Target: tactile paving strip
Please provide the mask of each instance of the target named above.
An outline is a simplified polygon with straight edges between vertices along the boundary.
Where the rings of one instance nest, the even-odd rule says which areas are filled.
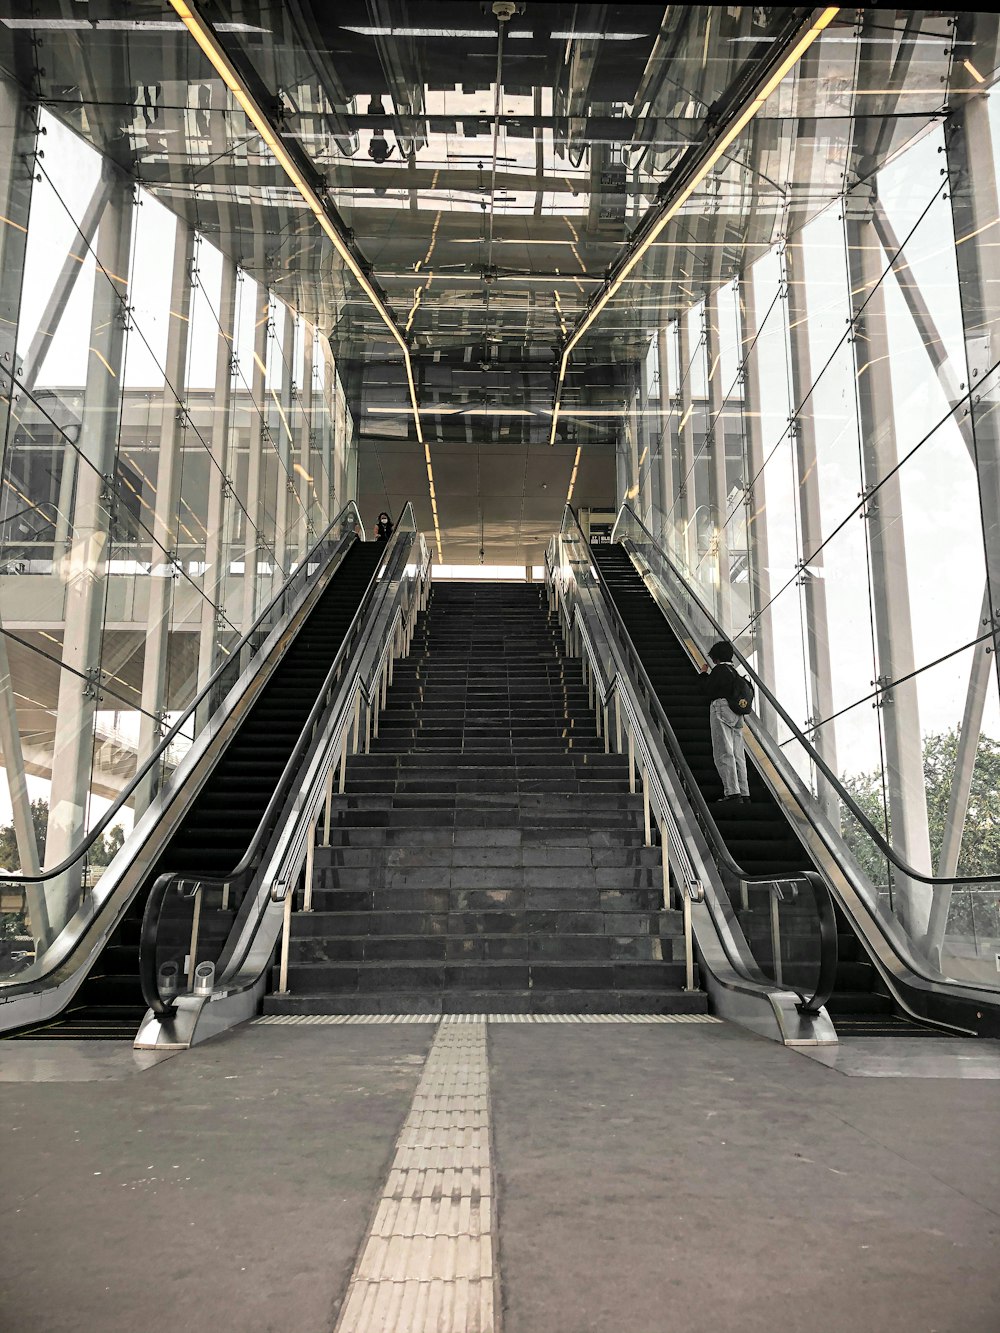
[[[384,1015],[297,1015],[272,1015],[259,1017],[251,1020],[251,1025],[278,1025],[287,1026],[401,1024],[438,1024],[441,1018],[439,1014],[418,1015],[414,1014]]]
[[[276,1015],[259,1017],[251,1021],[253,1025],[301,1026],[306,1025],[426,1024],[445,1025],[482,1023],[587,1024],[628,1023],[653,1024],[717,1024],[724,1021],[713,1016],[700,1014],[678,1015],[611,1014],[486,1014],[422,1015],[402,1014],[397,1015]]]
[[[495,1205],[491,1174],[489,1090],[485,1021],[455,1015],[455,1020],[442,1022],[429,1052],[370,1231],[351,1279],[336,1333],[498,1333]]]

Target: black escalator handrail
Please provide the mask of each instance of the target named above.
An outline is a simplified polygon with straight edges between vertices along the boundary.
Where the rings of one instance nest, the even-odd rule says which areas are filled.
[[[721,839],[714,821],[709,814],[707,828],[702,812],[707,806],[680,751],[671,746],[672,732],[667,722],[661,731],[686,792],[695,805],[716,860],[746,889],[766,888],[774,894],[780,885],[794,885],[804,881],[810,886],[816,900],[820,931],[820,965],[817,983],[811,996],[794,984],[782,982],[783,986],[799,996],[799,1010],[806,1014],[816,1014],[832,992],[835,983],[838,961],[838,938],[832,898],[827,887],[813,870],[779,875],[746,875],[733,859]],[[607,708],[622,679],[628,680],[627,674],[617,668],[610,679],[600,670],[604,683],[601,699],[602,707]],[[601,667],[578,606],[574,616],[579,631],[589,647],[592,664]],[[766,985],[775,985],[754,963],[758,975],[748,977]],[[741,960],[733,957],[723,939],[723,945],[732,963],[739,971],[747,965]]]
[[[927,875],[907,865],[850,794],[807,737],[789,715],[764,682],[734,645],[734,653],[755,683],[758,690],[768,701],[816,766],[829,781],[840,801],[848,808],[888,861],[905,877],[932,886],[950,887],[955,885],[984,884],[996,884],[1000,876],[1000,871],[995,874],[942,877]],[[622,505],[614,528],[626,511],[669,567],[688,595],[699,607],[721,638],[729,639],[729,635],[715,618],[630,506]]]
[[[794,873],[789,875],[751,876],[734,859],[726,846],[706,800],[689,766],[670,722],[657,695],[601,571],[596,564],[592,564],[616,633],[628,652],[641,694],[646,698],[647,703],[663,736],[686,791],[713,846],[713,853],[726,870],[741,882],[748,884],[790,880],[798,876]],[[585,541],[572,506],[566,506],[571,513],[581,541]]]
[[[173,1003],[164,1001],[159,993],[156,971],[156,938],[162,905],[172,886],[193,883],[204,889],[215,887],[238,894],[250,885],[260,859],[260,855],[287,800],[313,736],[316,724],[330,702],[329,695],[337,681],[347,656],[352,649],[355,630],[366,615],[377,585],[391,562],[397,562],[406,540],[417,536],[416,525],[405,531],[400,527],[403,517],[413,507],[409,501],[401,512],[392,536],[376,566],[287,762],[276,784],[274,792],[242,858],[232,872],[222,876],[202,876],[189,872],[164,872],[155,881],[145,905],[140,936],[139,972],[143,996],[150,1009],[162,1016],[174,1011]]]
[[[352,500],[339,512],[253,623],[232,648],[226,660],[219,665],[199,692],[161,740],[106,812],[84,838],[73,853],[58,865],[33,875],[19,873],[1,877],[19,885],[40,883],[55,878],[69,870],[81,860],[132,796],[201,704],[206,699],[233,659],[251,639],[294,581],[309,564],[334,529],[340,525],[353,510],[364,541],[364,527],[356,502]],[[343,550],[357,534],[353,531],[330,551],[328,564]]]
[[[156,964],[156,942],[162,906],[167,894],[173,885],[190,877],[180,876],[174,872],[165,872],[157,877],[150,891],[144,908],[140,931],[139,952],[139,981],[144,1000],[149,1008],[161,1018],[174,1013],[176,1006],[173,1001],[164,1001],[159,992]]]
[[[787,985],[788,989],[799,995],[803,1012],[814,1013],[832,992],[838,959],[838,943],[832,899],[828,888],[816,872],[804,867],[801,871],[775,875],[749,875],[733,858],[726,845],[650,680],[599,567],[591,562],[615,631],[626,650],[640,690],[668,748],[671,759],[706,836],[717,864],[741,885],[749,889],[805,881],[813,890],[818,906],[821,951],[819,980],[813,996],[809,997],[797,986]],[[577,516],[571,505],[566,504],[566,510],[571,517],[580,542],[586,544]],[[605,704],[610,697],[621,672],[617,672],[606,686]],[[817,999],[828,984],[829,990],[824,998]]]
[[[812,887],[817,908],[820,933],[820,968],[813,995],[807,1001],[803,996],[800,1010],[807,1014],[816,1014],[827,1002],[835,991],[839,958],[839,942],[837,922],[832,897],[828,888],[816,870],[805,871],[805,877]]]
[[[351,650],[355,631],[367,614],[374,592],[390,563],[397,561],[405,539],[415,537],[416,528],[403,532],[399,525],[407,509],[411,508],[409,501],[401,512],[391,539],[386,544],[386,550],[378,562],[335,656],[291,754],[279,778],[273,795],[252,837],[250,847],[228,879],[231,883],[252,873],[260,846],[270,834],[274,822],[282,808],[312,737],[316,722],[328,704],[328,697]]]
[[[309,737],[286,793],[286,802],[292,796],[323,718],[334,705],[334,687],[338,682],[339,672],[331,670],[326,687],[313,710],[313,722],[307,722],[303,730],[303,736]],[[239,960],[235,958],[235,940],[243,921],[248,904],[252,902],[253,894],[247,894],[239,908],[239,914],[230,934],[230,941],[220,958],[218,966],[224,975],[230,975],[245,962],[245,953]],[[383,640],[381,651],[377,659],[369,669],[368,681],[358,676],[356,689],[366,705],[370,708],[377,698],[377,693],[373,696],[369,691],[369,682],[378,680],[387,655],[391,650],[393,636],[390,632]],[[281,823],[281,817],[287,809],[287,803],[279,813],[268,833],[267,846],[244,883],[249,885],[263,864],[276,829]],[[419,567],[419,581],[425,584],[431,561],[428,554],[427,559]],[[404,611],[400,606],[390,617],[390,624],[397,624]],[[423,536],[415,529],[409,535],[415,540]],[[397,574],[404,561],[398,561],[396,567]],[[345,729],[351,726],[350,720],[345,718]],[[325,696],[326,700],[321,708],[319,703]],[[206,884],[211,882],[206,880],[198,882]],[[233,944],[233,952],[228,951]],[[404,559],[409,559],[409,552]]]

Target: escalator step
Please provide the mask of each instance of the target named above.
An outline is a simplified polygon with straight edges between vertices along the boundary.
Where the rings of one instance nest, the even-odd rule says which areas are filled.
[[[138,934],[147,891],[158,874],[169,870],[224,876],[242,859],[252,833],[256,829],[361,601],[383,549],[372,543],[355,542],[350,549],[208,780],[174,837],[133,899],[66,1014],[25,1034],[55,1038],[133,1037],[145,1011],[138,982]]]

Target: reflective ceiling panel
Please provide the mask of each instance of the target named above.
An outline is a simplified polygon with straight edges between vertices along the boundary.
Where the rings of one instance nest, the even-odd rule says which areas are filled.
[[[741,103],[770,56],[818,10],[765,6],[526,4],[505,24],[480,3],[207,0],[198,7],[285,139],[300,150],[336,215],[351,232],[411,349],[424,433],[440,464],[437,486],[442,526],[454,549],[537,553],[540,532],[554,527],[576,465],[579,502],[612,502],[614,443],[651,337],[859,182],[940,119],[943,109],[993,75],[994,52],[958,49],[950,11],[844,8],[699,185],[577,345],[566,378],[553,449],[549,444],[560,350],[616,268],[643,218],[669,203],[677,176]],[[32,6],[1,0],[0,63],[23,86],[247,269],[328,332],[361,434],[361,491],[383,500],[426,483],[399,349],[271,152],[166,0],[34,0]]]

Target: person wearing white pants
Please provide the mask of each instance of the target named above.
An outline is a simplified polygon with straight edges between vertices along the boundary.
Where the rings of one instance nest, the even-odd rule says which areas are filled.
[[[712,646],[709,655],[714,665],[711,670],[707,664],[701,670],[708,676],[705,685],[710,701],[709,707],[713,757],[723,785],[721,803],[736,804],[749,802],[749,795],[742,715],[729,706],[728,697],[732,688],[734,672],[732,665],[733,649],[731,643],[721,641]]]

